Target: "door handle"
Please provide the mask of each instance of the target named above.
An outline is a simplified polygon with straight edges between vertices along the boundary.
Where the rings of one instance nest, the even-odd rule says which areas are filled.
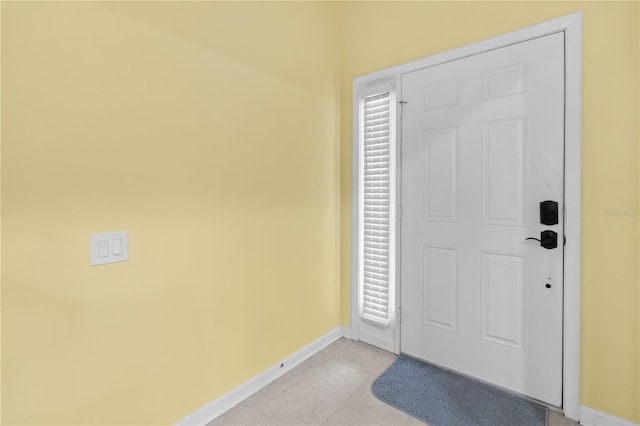
[[[532,240],[539,241],[541,246],[547,249],[552,249],[557,247],[557,232],[550,230],[546,230],[541,232],[540,239],[532,237],[527,238],[524,240]]]

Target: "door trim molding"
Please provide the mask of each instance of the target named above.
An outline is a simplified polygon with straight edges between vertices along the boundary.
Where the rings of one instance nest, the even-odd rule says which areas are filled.
[[[580,244],[581,204],[581,91],[582,57],[582,13],[576,13],[482,41],[358,77],[353,80],[352,191],[351,288],[351,314],[352,336],[354,340],[359,340],[358,319],[358,225],[359,197],[358,166],[359,162],[358,137],[358,98],[360,90],[370,82],[381,79],[396,79],[396,87],[401,94],[401,76],[406,73],[456,60],[558,32],[564,32],[565,36],[565,226],[566,244],[564,248],[564,326],[563,349],[563,411],[566,416],[577,421],[580,416],[579,394],[580,376]],[[401,169],[397,168],[397,181],[400,186]],[[397,204],[401,203],[401,191],[397,191]],[[399,346],[399,335],[395,338]],[[398,284],[395,293],[399,294]],[[399,250],[396,254],[399,260]]]

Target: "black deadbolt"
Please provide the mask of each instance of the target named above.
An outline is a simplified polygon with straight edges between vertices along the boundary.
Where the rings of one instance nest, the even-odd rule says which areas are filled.
[[[540,223],[546,225],[555,225],[559,223],[558,208],[558,203],[554,201],[549,200],[540,202]]]

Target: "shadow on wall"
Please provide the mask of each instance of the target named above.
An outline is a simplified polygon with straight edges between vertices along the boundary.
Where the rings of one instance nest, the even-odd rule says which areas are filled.
[[[336,88],[327,85],[327,80],[314,78],[314,74],[335,75],[332,58],[335,54],[334,45],[338,34],[336,23],[332,14],[333,10],[318,2],[274,2],[114,2],[102,5],[112,12],[144,22],[156,28],[247,66],[271,75],[289,84],[295,85],[318,94],[332,93]],[[316,37],[296,37],[295,34],[315,34]],[[264,17],[278,15],[277,20]],[[327,29],[334,37],[326,37]],[[336,27],[332,30],[327,25]]]

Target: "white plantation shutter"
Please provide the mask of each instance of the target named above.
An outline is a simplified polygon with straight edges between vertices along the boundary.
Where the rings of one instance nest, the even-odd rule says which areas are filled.
[[[392,272],[392,230],[391,226],[392,208],[392,142],[393,137],[392,108],[392,93],[387,91],[366,96],[362,99],[361,112],[363,126],[361,130],[361,155],[363,159],[360,188],[361,199],[360,208],[360,243],[361,317],[382,325],[387,325],[390,321],[390,299]]]

